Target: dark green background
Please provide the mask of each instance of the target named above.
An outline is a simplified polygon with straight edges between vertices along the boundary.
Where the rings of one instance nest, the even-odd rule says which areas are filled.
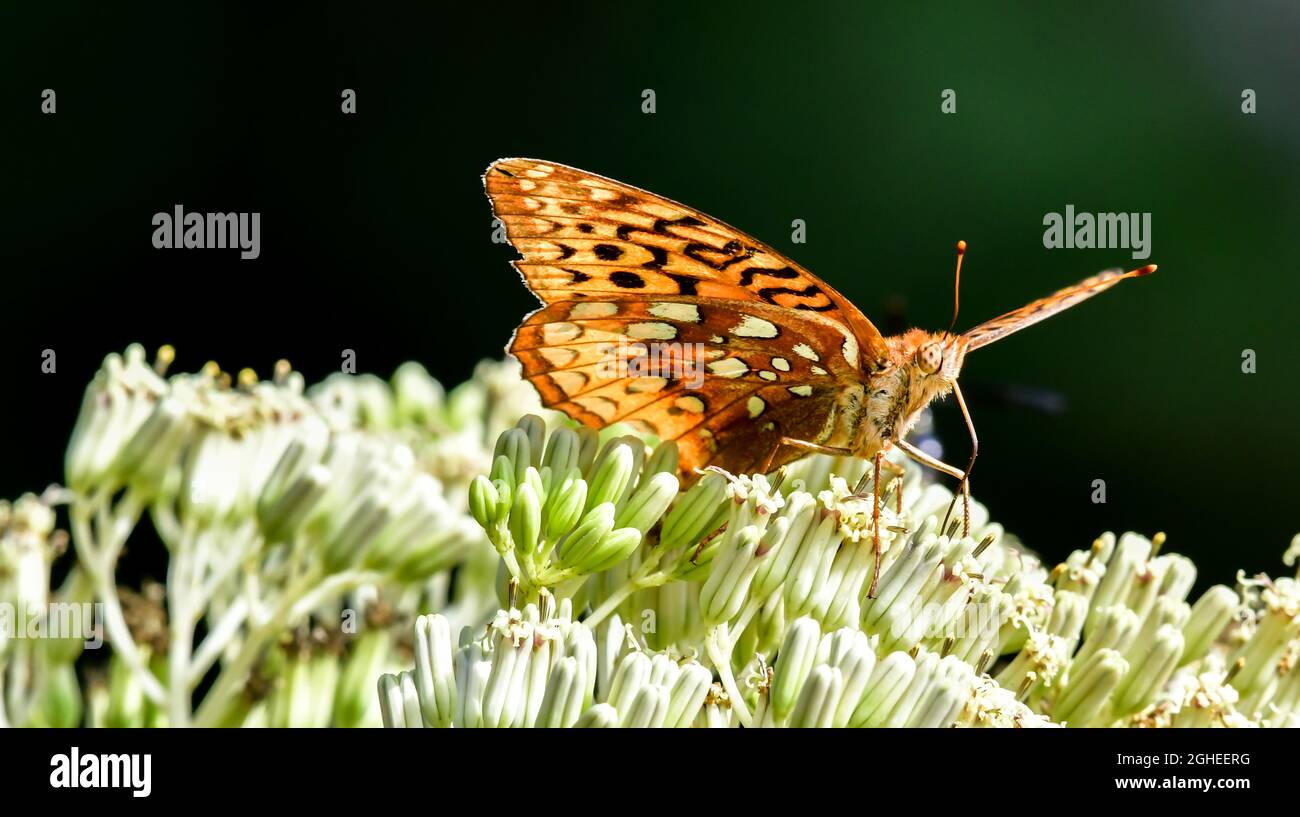
[[[1072,203],[1081,211],[1151,211],[1157,276],[1128,284],[968,359],[966,383],[1032,385],[1063,394],[1069,411],[1057,417],[972,399],[983,448],[973,485],[998,518],[1053,560],[1107,529],[1167,530],[1170,548],[1194,555],[1206,581],[1231,581],[1236,568],[1274,570],[1296,522],[1296,226],[1300,219],[1300,14],[1295,3],[1094,3],[1067,11],[1038,4],[725,4],[475,5],[408,12],[310,7],[279,15],[209,6],[50,6],[0,10],[0,265],[5,277],[1,494],[40,489],[61,476],[61,455],[85,384],[104,355],[133,341],[176,344],[180,366],[269,367],[283,355],[314,379],[338,367],[342,348],[357,350],[360,369],[384,374],[413,358],[450,383],[468,375],[476,359],[497,354],[532,301],[506,263],[512,252],[490,242],[490,217],[478,175],[497,156],[538,156],[612,176],[701,208],[785,250],[873,314],[901,294],[916,325],[943,329],[951,308],[952,243],[968,240],[961,328],[1112,265],[1136,266],[1125,250],[1044,250],[1042,216]],[[241,262],[232,251],[156,251],[150,244],[152,214],[182,202],[190,210],[261,211],[263,257]],[[947,404],[938,413],[952,460],[966,449],[957,413]],[[358,90],[358,116],[338,112],[343,87]],[[39,114],[41,89],[58,91],[58,115]],[[40,351],[57,350],[58,374],[39,374]],[[789,244],[791,219],[807,221],[808,244]],[[942,89],[957,91],[957,114],[940,114]],[[1242,89],[1258,92],[1258,114],[1240,112]],[[1258,374],[1241,374],[1244,348],[1258,352]],[[640,113],[644,88],[657,91],[657,114]],[[1107,480],[1108,503],[1089,501],[1095,478]]]

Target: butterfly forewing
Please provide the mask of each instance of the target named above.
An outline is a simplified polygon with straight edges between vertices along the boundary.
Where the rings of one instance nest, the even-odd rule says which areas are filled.
[[[524,257],[514,263],[531,290],[545,303],[593,298],[606,299],[682,296],[760,303],[788,310],[821,314],[855,338],[858,359],[849,364],[868,373],[888,366],[888,348],[878,330],[848,301],[825,282],[757,240],[696,210],[616,181],[554,163],[525,159],[502,159],[490,166],[483,179],[496,216],[501,220],[511,243]]]

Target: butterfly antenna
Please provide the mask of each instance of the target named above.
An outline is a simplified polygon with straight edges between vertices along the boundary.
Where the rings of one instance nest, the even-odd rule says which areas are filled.
[[[951,322],[946,334],[951,336],[955,327],[959,310],[960,277],[962,262],[967,246],[965,240],[959,240],[956,245],[957,255],[954,285],[954,308]]]

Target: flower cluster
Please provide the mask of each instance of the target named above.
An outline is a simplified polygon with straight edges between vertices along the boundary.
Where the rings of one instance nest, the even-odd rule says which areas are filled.
[[[136,725],[350,725],[379,722],[372,681],[397,658],[414,616],[432,605],[460,621],[480,621],[498,606],[492,586],[497,560],[464,504],[467,474],[490,462],[490,442],[507,423],[537,404],[524,383],[504,364],[484,364],[472,380],[448,393],[414,363],[402,367],[391,381],[337,374],[311,389],[282,361],[268,382],[246,369],[233,378],[211,363],[194,373],[166,374],[174,352],[164,346],[153,363],[137,345],[107,358],[88,389],[66,456],[66,488],[4,506],[7,531],[0,561],[0,603],[12,604],[24,621],[50,616],[49,603],[92,605],[94,633],[112,647],[108,662],[89,660],[80,678],[73,666],[83,641],[68,638],[55,664],[43,639],[15,640],[0,653],[0,680],[7,688],[0,716],[12,723]],[[139,523],[145,516],[166,550],[166,583],[119,587],[119,563],[129,544],[148,540]],[[59,592],[48,590],[52,562],[68,537],[52,530],[59,505],[67,505],[73,563]],[[46,705],[54,692],[62,706]]]
[[[881,726],[1072,726],[1297,725],[1300,684],[1292,667],[1300,650],[1300,587],[1294,579],[1239,579],[1240,591],[1217,585],[1190,603],[1196,570],[1185,556],[1159,553],[1165,538],[1106,534],[1050,571],[973,502],[968,531],[959,517],[946,524],[953,493],[922,480],[916,469],[889,468],[877,488],[865,462],[813,456],[769,478],[707,469],[679,491],[672,444],[650,447],[638,437],[609,437],[561,425],[547,434],[542,419],[528,415],[499,439],[490,477],[479,477],[470,488],[471,509],[502,557],[500,592],[525,608],[501,613],[482,638],[464,629],[456,652],[441,622],[435,658],[419,653],[414,671],[381,679],[381,706],[392,725]],[[576,669],[559,674],[557,656],[590,636],[600,657],[663,687],[642,699],[612,693]],[[505,695],[510,718],[455,717],[430,700],[488,701],[488,678],[503,684],[522,660],[534,669]],[[675,698],[667,667],[691,668],[690,698]],[[567,689],[563,717],[527,714]],[[431,685],[427,675],[436,664],[445,682]],[[501,650],[502,638],[532,658]]]

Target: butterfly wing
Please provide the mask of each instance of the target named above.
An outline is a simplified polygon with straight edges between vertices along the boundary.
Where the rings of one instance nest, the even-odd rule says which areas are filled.
[[[1124,279],[1146,275],[1157,270],[1154,264],[1125,273],[1118,269],[1108,270],[1087,279],[1074,286],[1066,288],[968,330],[963,336],[969,341],[966,351],[972,351],[1034,324],[1075,305],[1115,285]]]
[[[859,359],[849,363],[869,374],[889,366],[888,346],[874,325],[833,288],[771,248],[736,229],[691,208],[619,182],[562,165],[530,159],[501,159],[489,166],[483,180],[495,214],[503,222],[509,241],[524,257],[514,263],[529,288],[545,303],[589,299],[644,299],[675,296],[759,303],[798,312],[816,313],[841,325],[854,339]]]
[[[785,436],[818,443],[832,432],[837,397],[844,381],[862,377],[851,364],[842,328],[820,314],[797,312],[757,301],[748,303],[708,298],[665,295],[653,300],[630,298],[557,301],[530,315],[516,332],[509,349],[546,404],[595,429],[622,421],[645,433],[678,442],[681,469],[688,477],[695,469],[712,463],[738,474],[758,470]],[[773,466],[798,458],[803,452],[785,447]]]

